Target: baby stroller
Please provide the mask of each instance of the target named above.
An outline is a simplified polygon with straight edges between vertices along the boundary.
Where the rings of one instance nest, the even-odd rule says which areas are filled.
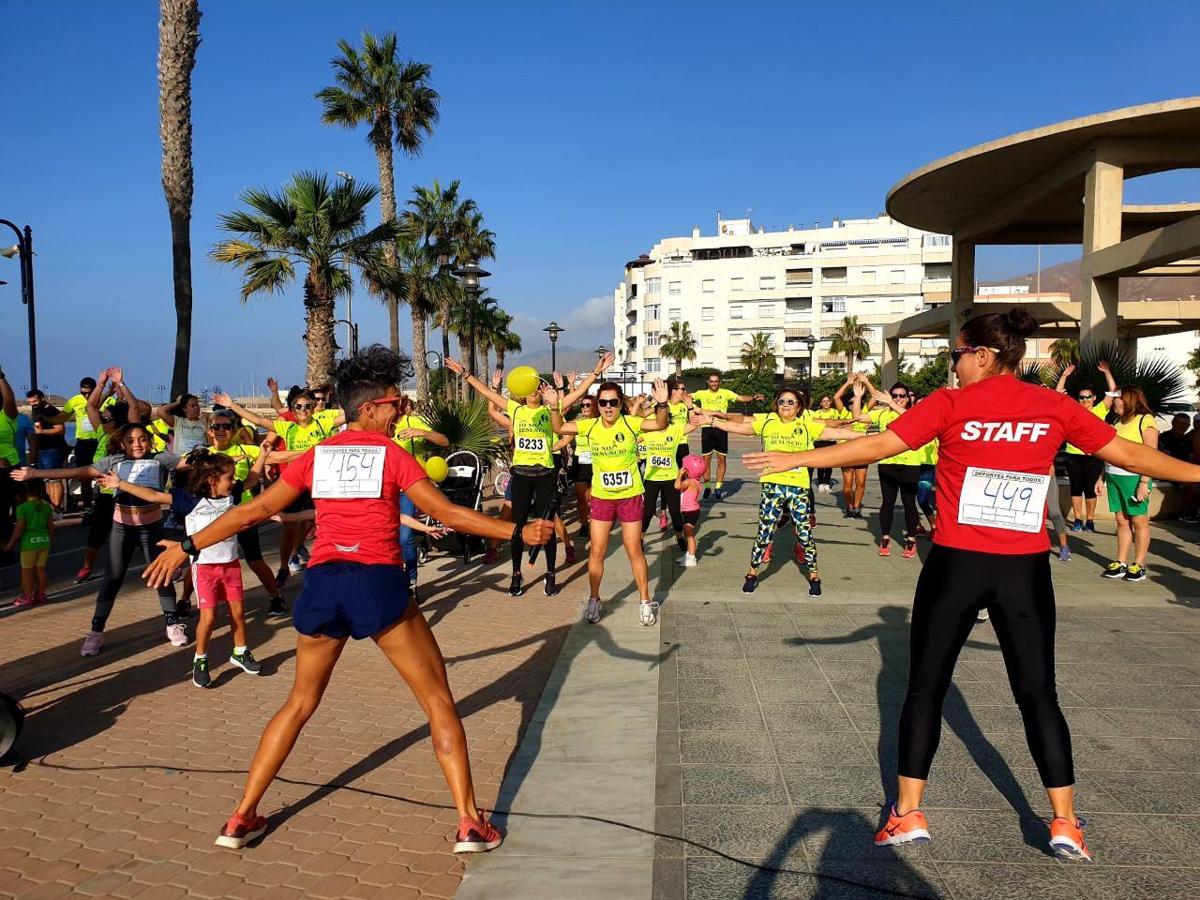
[[[448,475],[438,487],[455,504],[479,512],[483,507],[482,495],[485,470],[484,464],[476,454],[467,450],[455,450],[446,457]],[[432,545],[438,549],[449,551],[452,546],[465,564],[469,564],[473,555],[481,553],[485,550],[485,539],[476,536],[456,533],[451,533],[444,537],[432,540]],[[421,551],[421,563],[428,557],[430,541],[428,537]],[[424,522],[435,524],[430,517],[424,516]]]

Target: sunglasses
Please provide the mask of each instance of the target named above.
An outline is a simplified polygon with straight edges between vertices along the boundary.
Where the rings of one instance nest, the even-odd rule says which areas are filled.
[[[232,424],[224,423],[215,423],[210,426],[212,431],[232,431],[234,426]]]
[[[1080,401],[1087,400],[1094,400],[1096,395],[1090,394],[1080,394],[1078,398]]]
[[[368,405],[378,405],[399,404],[405,399],[401,396],[395,395],[385,397],[366,401],[360,405],[360,407]]]
[[[905,393],[892,393],[890,396],[894,399],[908,399],[910,394]]]
[[[967,346],[954,349],[950,351],[951,364],[955,365],[965,356],[982,349],[995,353],[999,352],[998,348],[975,346]]]
[[[293,404],[292,409],[296,411],[310,410],[314,409],[314,404],[308,404],[296,403],[298,404]]]
[[[101,416],[100,419],[101,423],[111,423],[116,422],[114,418],[110,416],[109,417]]]
[[[600,399],[596,401],[598,406],[602,408],[620,407],[621,400],[617,398],[612,398],[610,399]]]
[[[777,405],[782,406],[797,406],[797,401],[793,399],[778,399],[776,402]]]

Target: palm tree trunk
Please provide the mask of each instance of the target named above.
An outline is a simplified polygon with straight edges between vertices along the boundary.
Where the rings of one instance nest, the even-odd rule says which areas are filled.
[[[503,346],[497,346],[496,351],[496,369],[504,370],[505,362],[505,351]]]
[[[459,398],[465,402],[468,398],[471,390],[467,384],[465,375],[458,379],[458,390]],[[457,336],[460,360],[467,361],[468,355],[468,347],[467,340],[461,335]]]
[[[443,313],[441,328],[441,335],[443,359],[450,358],[450,349],[449,330],[446,318],[446,313]],[[443,388],[447,399],[453,399],[455,392],[454,383],[457,379],[449,378],[451,379],[444,379],[444,384]]]
[[[395,221],[396,215],[391,121],[386,115],[383,122],[378,123],[380,134],[379,138],[374,144],[380,180],[380,204],[382,221],[386,223]],[[399,299],[389,291],[386,298],[389,321],[389,331],[390,347],[393,352],[399,352],[400,347],[399,324]],[[396,264],[396,250],[394,241],[388,241],[384,246],[385,260],[390,267]]]
[[[199,27],[201,15],[197,0],[160,0],[158,73],[159,89],[160,137],[163,150],[161,168],[163,189],[167,201],[172,237],[172,266],[174,301],[177,321],[176,340],[171,392],[174,397],[187,391],[189,372],[193,295],[191,273],[190,224],[193,189],[191,99],[191,77],[200,40]]]
[[[418,401],[423,404],[427,403],[430,398],[429,376],[426,355],[426,318],[421,310],[414,306],[410,307],[412,324],[412,334],[413,366],[417,387]]]
[[[334,301],[310,273],[304,284],[304,302],[306,310],[306,329],[304,338],[307,351],[306,380],[308,385],[328,383],[332,380],[334,361],[334,326],[335,314]]]

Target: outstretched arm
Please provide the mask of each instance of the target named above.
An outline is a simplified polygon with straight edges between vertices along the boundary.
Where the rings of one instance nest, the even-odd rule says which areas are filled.
[[[84,467],[49,469],[37,469],[30,467],[11,469],[11,478],[18,482],[32,479],[55,480],[89,478],[94,478],[102,474],[93,466],[89,465]]]
[[[1076,371],[1076,364],[1069,364],[1064,369],[1058,378],[1055,390],[1060,393],[1067,394],[1066,383],[1070,375]]]
[[[689,420],[692,425],[714,427],[730,433],[745,435],[754,435],[754,431],[752,421],[746,421],[740,417],[736,420],[723,417],[717,417],[710,413],[695,411]]]
[[[473,375],[466,375],[465,380],[470,387],[490,402],[502,409],[507,407],[507,399]],[[457,374],[464,375],[466,371],[465,366],[460,362],[448,357],[444,360],[446,367]]]
[[[1109,363],[1104,360],[1100,360],[1097,365],[1104,377],[1106,382],[1107,388],[1106,396],[1110,397],[1115,397],[1118,393],[1118,387],[1112,374]]]
[[[214,394],[214,401],[231,410],[238,416],[274,433],[274,424],[275,420],[270,418],[253,413],[234,401],[228,394]]]
[[[129,494],[151,503],[171,504],[173,498],[169,493],[152,488],[123,481],[115,472],[110,472],[97,481],[101,486],[114,491],[118,490]]]
[[[831,446],[802,452],[791,452],[775,451],[744,454],[742,459],[748,467],[765,475],[802,467],[828,468],[864,466],[911,449],[894,431],[886,431]],[[1199,474],[1200,467],[1195,467]]]
[[[1094,454],[1097,458],[1129,471],[1163,481],[1188,482],[1200,482],[1200,465],[1180,461],[1146,444],[1135,443],[1119,437],[1114,437],[1111,441]]]
[[[563,405],[568,409],[580,399],[587,394],[591,387],[603,373],[607,369],[614,363],[616,357],[609,352],[599,362],[596,369],[592,372],[577,386],[572,389],[563,399]]]

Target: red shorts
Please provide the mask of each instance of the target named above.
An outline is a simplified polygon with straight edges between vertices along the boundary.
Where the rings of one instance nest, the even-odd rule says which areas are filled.
[[[590,518],[597,521],[606,522],[613,522],[618,520],[622,523],[641,522],[643,514],[644,494],[639,494],[632,497],[616,500],[600,498],[593,495],[590,500]]]
[[[212,609],[221,603],[243,603],[244,593],[240,562],[234,561],[226,563],[193,563],[192,569],[198,609]]]

